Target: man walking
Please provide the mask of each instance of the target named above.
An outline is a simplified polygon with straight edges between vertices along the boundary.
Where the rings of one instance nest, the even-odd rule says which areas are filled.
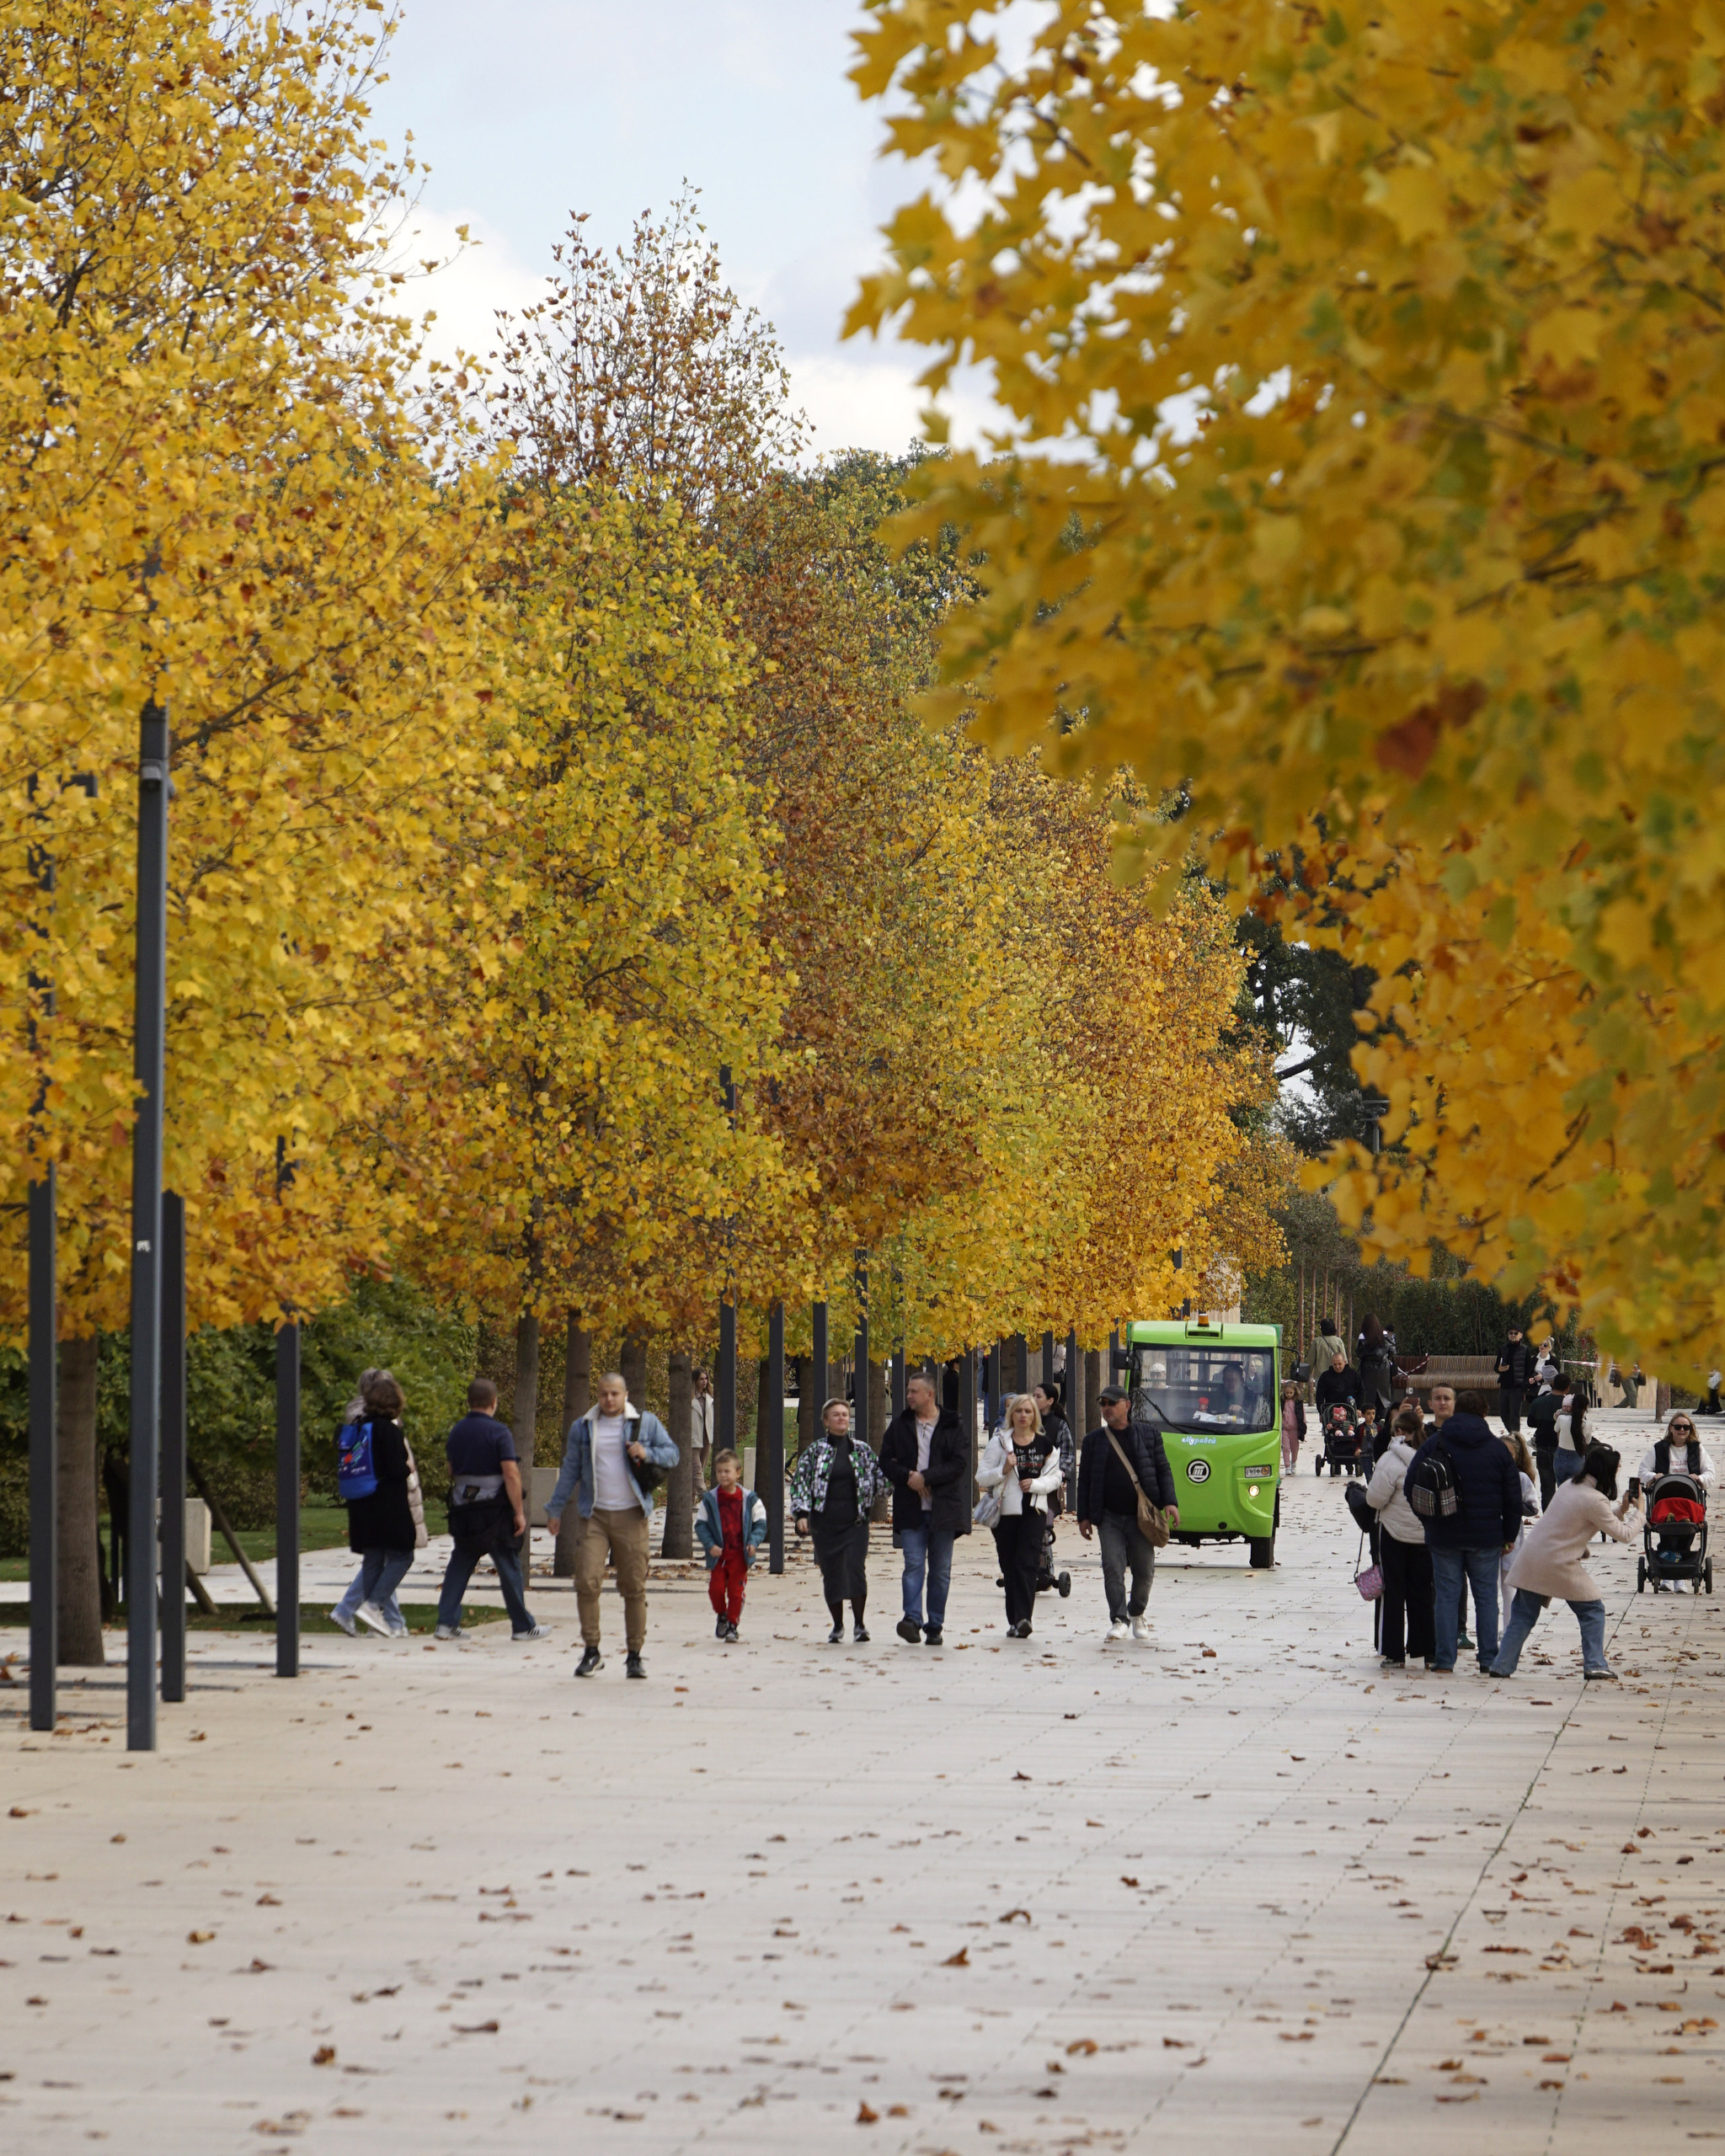
[[[1471,1390],[1461,1394],[1458,1408],[1417,1451],[1404,1481],[1404,1495],[1423,1525],[1432,1561],[1434,1594],[1433,1672],[1439,1675],[1453,1673],[1458,1648],[1459,1613],[1464,1579],[1472,1586],[1480,1668],[1487,1671],[1496,1658],[1499,1635],[1500,1561],[1519,1537],[1522,1522],[1520,1478],[1513,1455],[1485,1421],[1485,1395]],[[1446,1473],[1453,1482],[1455,1508],[1447,1514],[1432,1508],[1433,1498],[1424,1486],[1428,1463],[1439,1454],[1433,1473]]]
[[[470,1383],[467,1396],[468,1413],[451,1427],[446,1443],[450,1471],[449,1524],[454,1544],[441,1589],[435,1638],[457,1641],[464,1636],[460,1625],[462,1598],[476,1566],[488,1556],[494,1564],[515,1641],[547,1637],[547,1628],[536,1624],[526,1604],[520,1555],[526,1546],[526,1528],[518,1457],[510,1430],[495,1417],[498,1392],[492,1382],[481,1377]]]
[[[1154,1575],[1155,1550],[1139,1525],[1137,1509],[1140,1491],[1162,1511],[1171,1529],[1178,1526],[1178,1513],[1172,1475],[1160,1433],[1152,1424],[1131,1421],[1127,1394],[1112,1385],[1098,1396],[1103,1424],[1085,1436],[1080,1460],[1076,1511],[1081,1534],[1087,1541],[1098,1534],[1109,1619],[1108,1641],[1150,1638],[1146,1611]],[[1130,1598],[1125,1586],[1129,1568],[1131,1579]]]
[[[601,1597],[607,1562],[614,1565],[624,1604],[628,1678],[645,1678],[643,1653],[646,1630],[649,1524],[654,1512],[653,1488],[679,1460],[678,1448],[655,1415],[631,1406],[623,1375],[611,1371],[599,1379],[597,1403],[569,1427],[560,1474],[547,1511],[547,1526],[555,1537],[565,1507],[573,1496],[579,1516],[574,1555],[575,1589],[585,1649],[575,1676],[590,1678],[603,1666],[601,1651]]]
[[[938,1406],[933,1380],[916,1372],[905,1380],[905,1407],[892,1420],[883,1439],[879,1463],[893,1486],[893,1524],[901,1551],[903,1614],[896,1629],[904,1641],[941,1646],[955,1540],[970,1530],[969,1447],[957,1412]]]
[[[1508,1328],[1507,1343],[1498,1354],[1496,1365],[1499,1388],[1499,1413],[1507,1432],[1519,1433],[1525,1396],[1535,1381],[1537,1359],[1534,1349],[1519,1326],[1512,1323]]]

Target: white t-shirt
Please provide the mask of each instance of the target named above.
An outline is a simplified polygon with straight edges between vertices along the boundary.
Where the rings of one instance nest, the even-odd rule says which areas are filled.
[[[917,1421],[916,1424],[917,1447],[916,1471],[926,1476],[929,1467],[932,1438],[937,1421],[932,1417],[927,1422]],[[926,1488],[920,1493],[923,1510],[932,1510],[932,1492]]]
[[[1674,1441],[1671,1447],[1670,1464],[1672,1471],[1693,1474],[1703,1488],[1710,1490],[1714,1486],[1716,1474],[1714,1462],[1705,1447],[1696,1440],[1699,1469],[1691,1470],[1686,1464],[1689,1456],[1681,1444]],[[1649,1445],[1635,1471],[1637,1479],[1645,1484],[1657,1474],[1656,1446]]]
[[[595,1414],[593,1423],[594,1505],[597,1509],[623,1511],[640,1508],[640,1499],[629,1473],[626,1447],[627,1418]]]

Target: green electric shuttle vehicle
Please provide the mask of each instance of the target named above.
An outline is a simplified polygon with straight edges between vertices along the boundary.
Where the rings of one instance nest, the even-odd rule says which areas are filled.
[[[1130,1390],[1131,1417],[1160,1430],[1172,1473],[1180,1517],[1172,1540],[1186,1544],[1246,1540],[1254,1569],[1272,1566],[1279,1514],[1281,1328],[1274,1325],[1228,1323],[1195,1318],[1134,1322],[1125,1329],[1114,1367]]]

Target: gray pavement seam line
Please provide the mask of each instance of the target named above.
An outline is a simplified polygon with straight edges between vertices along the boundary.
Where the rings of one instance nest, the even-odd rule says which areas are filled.
[[[1620,1882],[1613,1882],[1605,1919],[1602,1925],[1594,1974],[1583,1998],[1576,2020],[1575,2048],[1579,2050],[1581,2037],[1590,2008],[1593,1985],[1601,1981],[1602,1967],[1609,1940]],[[1661,1715],[1648,1749],[1647,1772],[1636,1813],[1637,1822],[1644,1815],[1648,1800],[1656,1752],[1668,1722],[1679,1666],[1674,1660],[1667,1684]],[[1546,2147],[1551,2151],[1563,2102],[1569,2090],[1568,2077],[1556,2096]],[[1635,1604],[1627,1604],[1610,1634],[1614,1643]]]
[[[1442,1972],[1443,1960],[1455,1935],[1473,1906],[1485,1876],[1525,1813],[1529,1799],[1549,1766],[1564,1729],[1569,1726],[1574,1705],[1567,1709],[1498,1840],[1482,1861],[1473,1883],[1457,1911],[1434,1957],[1430,1957],[1425,1975],[1413,1993],[1392,2035],[1378,2057],[1329,2154],[1338,2156],[1349,2137],[1384,2066],[1389,2062],[1434,1977]],[[1471,1725],[1484,1710],[1483,1701],[1467,1717],[1464,1727]]]

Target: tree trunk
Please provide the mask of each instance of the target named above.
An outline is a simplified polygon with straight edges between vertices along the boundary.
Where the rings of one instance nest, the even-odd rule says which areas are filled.
[[[101,1573],[99,1518],[96,1412],[99,1339],[93,1337],[61,1342],[59,1352],[58,1412],[58,1604],[59,1660],[68,1666],[101,1666],[104,1662],[101,1610]]]
[[[647,1364],[649,1342],[645,1335],[632,1334],[624,1337],[620,1356],[621,1372],[625,1380],[630,1404],[639,1412],[646,1412]]]
[[[591,1405],[591,1336],[581,1325],[577,1312],[570,1311],[567,1319],[562,1434],[560,1444],[572,1425]],[[553,1577],[571,1578],[574,1574],[574,1550],[577,1519],[574,1506],[571,1503],[563,1518],[553,1552]]]
[[[1087,1417],[1090,1428],[1097,1427],[1101,1422],[1099,1396],[1103,1385],[1103,1355],[1101,1350],[1087,1351],[1083,1358]],[[1076,1433],[1081,1436],[1087,1433]]]
[[[539,1371],[540,1323],[537,1315],[524,1314],[518,1317],[515,1335],[516,1368],[510,1421],[518,1456],[529,1533],[521,1554],[525,1574],[531,1555],[531,1536],[536,1517],[533,1498],[533,1481]]]
[[[797,1447],[799,1454],[812,1440],[816,1428],[816,1417],[820,1405],[814,1396],[816,1375],[812,1356],[798,1356],[794,1358],[798,1387]]]
[[[782,1431],[782,1403],[769,1403],[769,1360],[764,1356],[758,1360],[755,1422],[755,1446],[756,1460],[755,1474],[749,1478],[752,1487],[758,1484],[761,1449],[764,1441],[764,1433],[771,1428],[772,1408],[777,1406],[780,1413]]]
[[[871,1360],[866,1368],[870,1428],[873,1436],[873,1449],[879,1454],[887,1428],[888,1373],[883,1364]],[[870,1516],[875,1523],[891,1519],[891,1486],[884,1490]]]
[[[661,1554],[667,1557],[690,1559],[693,1553],[692,1515],[696,1502],[692,1401],[692,1358],[686,1350],[673,1348],[668,1358],[668,1430],[679,1452],[678,1464],[671,1471],[665,1488]]]

